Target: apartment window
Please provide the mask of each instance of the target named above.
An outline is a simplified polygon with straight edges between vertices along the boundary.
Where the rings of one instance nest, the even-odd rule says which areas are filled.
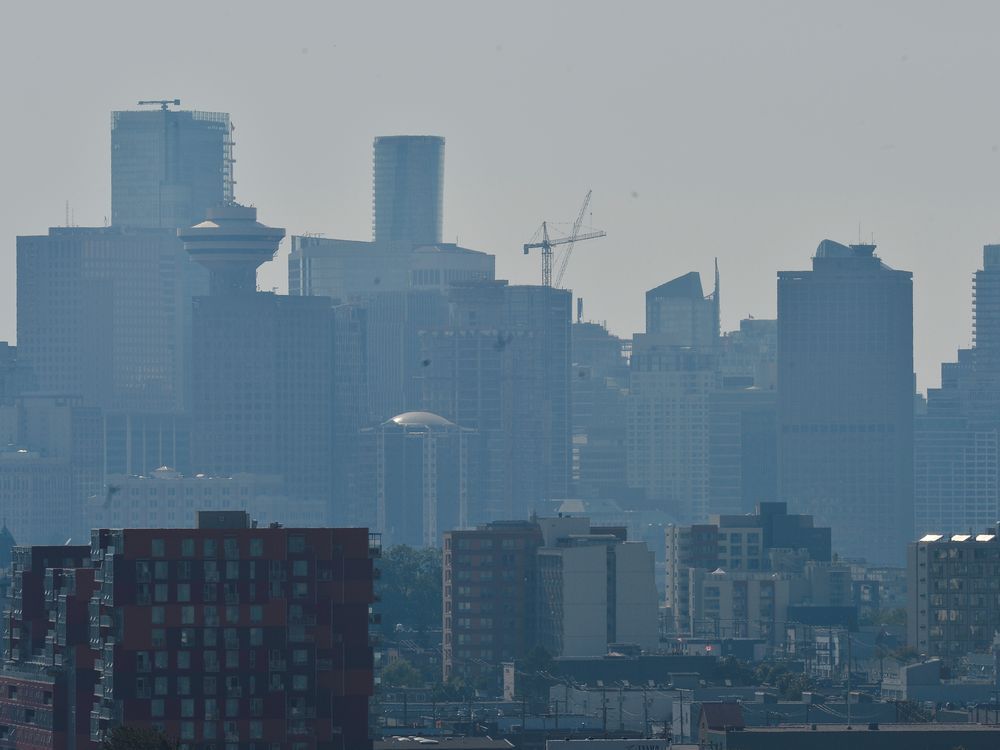
[[[239,621],[239,606],[226,606],[225,610],[226,616],[226,622],[230,624],[237,624]]]
[[[179,695],[190,695],[191,691],[191,684],[190,677],[186,676],[177,676],[177,691]]]
[[[217,630],[214,628],[206,628],[203,632],[203,645],[206,647],[215,647],[217,644]]]
[[[226,717],[237,717],[239,714],[239,699],[235,698],[231,698],[226,700]]]
[[[216,540],[212,539],[203,539],[203,556],[207,558],[214,558],[217,554],[217,549]]]
[[[235,669],[239,668],[239,650],[228,650],[225,652],[226,656],[226,669]]]
[[[230,580],[239,579],[239,561],[229,560],[226,564],[226,578]]]
[[[249,545],[249,554],[253,557],[259,557],[263,555],[263,540],[260,538],[251,538]]]
[[[224,552],[227,559],[239,558],[238,541],[234,538],[226,538],[224,541]]]
[[[251,605],[249,609],[250,623],[258,623],[262,622],[262,605]],[[258,631],[261,629],[257,629]]]
[[[194,723],[189,721],[182,721],[180,733],[181,735],[181,739],[190,740],[194,740]]]
[[[300,577],[308,576],[308,561],[304,560],[295,560],[293,563],[293,576]]]
[[[182,624],[186,625],[195,624],[195,608],[192,606],[185,606],[181,608],[181,620]]]
[[[159,676],[154,678],[154,695],[167,695],[169,691],[168,688],[168,678],[165,676]]]
[[[162,606],[153,606],[151,609],[151,622],[154,624],[163,624],[165,621],[165,608]]]
[[[152,629],[152,644],[154,648],[161,648],[165,647],[166,643],[165,630],[161,628]]]
[[[159,650],[154,653],[154,667],[159,670],[164,670],[168,669],[168,652],[164,650]]]
[[[190,669],[190,664],[191,652],[187,651],[177,651],[177,669]]]
[[[263,645],[263,633],[262,628],[250,628],[250,646],[259,646]],[[251,621],[253,621],[252,606],[251,608]]]
[[[169,600],[168,591],[168,585],[164,583],[159,583],[154,585],[154,600],[157,602],[166,602]]]
[[[305,649],[294,649],[293,652],[293,664],[298,665],[305,665],[308,661],[308,651]]]
[[[191,587],[189,583],[177,583],[177,602],[189,602],[191,599]]]
[[[214,695],[217,691],[217,679],[213,676],[203,677],[203,693],[206,695]]]
[[[164,699],[153,699],[150,705],[151,717],[156,718],[162,718],[164,715]]]
[[[308,689],[308,677],[305,675],[297,674],[292,677],[292,689],[298,691],[304,691]]]
[[[194,715],[194,699],[182,699],[180,708],[181,710],[181,718],[192,718]]]
[[[154,575],[157,580],[167,580],[169,567],[167,561],[156,561],[154,564]]]
[[[301,535],[290,535],[288,539],[288,551],[291,553],[299,553],[305,551],[305,537]]]
[[[263,735],[262,726],[262,722],[258,720],[251,720],[249,724],[249,733],[251,739],[262,739]]]
[[[164,539],[160,538],[154,538],[152,541],[152,556],[157,557],[161,557],[165,556],[165,543]]]

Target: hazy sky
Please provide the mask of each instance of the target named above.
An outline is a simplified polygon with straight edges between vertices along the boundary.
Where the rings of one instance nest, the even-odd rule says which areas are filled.
[[[774,316],[776,270],[806,268],[819,240],[875,239],[887,264],[914,271],[916,364],[920,388],[937,384],[939,363],[970,342],[971,275],[980,265],[982,244],[1000,241],[1000,43],[1000,5],[995,3],[857,2],[401,2],[397,3],[133,2],[3,2],[0,11],[0,339],[15,337],[15,237],[62,224],[68,199],[77,225],[101,225],[110,213],[109,113],[142,99],[179,97],[185,108],[229,111],[236,125],[236,199],[257,205],[262,221],[299,233],[366,239],[370,237],[371,140],[381,134],[422,133],[446,136],[445,238],[497,254],[497,275],[518,283],[537,283],[540,262],[519,250],[543,219],[571,222],[588,187],[593,189],[593,223],[609,237],[578,246],[564,282],[585,299],[586,314],[624,335],[643,328],[643,290],[692,269],[708,275],[715,255],[721,264],[723,327],[734,328],[745,315]],[[278,262],[262,269],[261,285],[284,287],[287,240]]]

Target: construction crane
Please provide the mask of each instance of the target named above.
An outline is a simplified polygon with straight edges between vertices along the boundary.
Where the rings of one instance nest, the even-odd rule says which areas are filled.
[[[526,256],[533,249],[540,249],[542,257],[542,285],[559,288],[574,247],[576,242],[607,236],[605,231],[594,231],[580,234],[580,229],[591,199],[592,191],[588,191],[569,236],[553,239],[549,236],[549,223],[544,221],[529,243],[524,244],[523,251]],[[563,252],[554,284],[552,275],[553,253],[553,247],[566,245]],[[540,233],[541,241],[536,240]]]
[[[167,111],[169,105],[180,106],[180,99],[163,100],[143,100],[136,103],[141,106],[148,105],[159,105],[162,111]]]

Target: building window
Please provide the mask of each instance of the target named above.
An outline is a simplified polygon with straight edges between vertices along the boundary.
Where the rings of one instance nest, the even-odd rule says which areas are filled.
[[[259,557],[263,555],[263,540],[260,538],[251,538],[249,545],[249,554],[253,557]]]
[[[239,558],[238,541],[234,538],[226,538],[224,541],[224,552],[227,559]]]
[[[308,676],[300,674],[294,674],[292,680],[292,689],[298,691],[304,691],[308,689]]]
[[[249,609],[250,623],[262,623],[262,605],[251,605]],[[261,629],[257,629],[258,631]]]
[[[151,716],[154,718],[162,718],[164,715],[164,699],[152,699],[150,706]]]
[[[153,606],[151,609],[151,620],[153,624],[163,624],[165,620],[165,608],[162,606]]]
[[[293,576],[300,577],[304,577],[308,575],[308,561],[304,560],[295,560],[293,563]]]
[[[190,669],[190,662],[191,652],[187,651],[177,651],[177,669]]]
[[[154,575],[157,580],[166,580],[168,577],[168,563],[165,561],[158,561],[154,563]]]
[[[299,553],[305,551],[305,537],[301,535],[290,535],[288,539],[288,551],[291,553]]]
[[[181,623],[187,625],[195,623],[195,608],[192,606],[185,606],[181,608]],[[155,606],[153,609],[157,609]]]
[[[189,583],[177,583],[177,602],[189,602],[191,599],[191,588]]]
[[[217,547],[215,539],[203,539],[203,556],[207,558],[214,558],[217,554]]]
[[[157,557],[161,557],[165,556],[165,542],[163,538],[157,538],[152,540],[152,556]]]

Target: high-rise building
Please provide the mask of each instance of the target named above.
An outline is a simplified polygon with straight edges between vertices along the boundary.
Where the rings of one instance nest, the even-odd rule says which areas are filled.
[[[51,228],[47,235],[17,237],[18,335],[19,359],[33,369],[42,392],[82,396],[87,404],[131,412],[167,412],[183,410],[187,397],[187,340],[192,296],[206,290],[205,274],[187,258],[175,234],[167,229],[77,228]]]
[[[626,473],[626,407],[628,376],[628,362],[624,355],[625,342],[597,323],[577,322],[572,327],[572,353],[571,394],[573,449],[573,480],[574,494],[581,497],[599,497],[623,500],[630,496]]]
[[[925,533],[959,533],[992,525],[1000,515],[1000,354],[1000,245],[986,245],[983,254],[983,267],[974,276],[973,315],[974,347],[959,350],[956,362],[941,364],[941,388],[928,389],[926,409],[916,417],[914,465],[915,477],[915,527],[918,536]]]
[[[596,527],[587,517],[564,517],[495,522],[470,530],[458,530],[445,534],[443,581],[444,591],[444,676],[498,674],[499,663],[525,657],[535,646],[543,646],[552,656],[604,656],[611,645],[625,645],[651,651],[658,647],[657,606],[653,554],[644,542],[628,541],[624,527]]]
[[[542,543],[542,534],[537,524],[527,521],[497,521],[474,529],[449,531],[444,534],[443,587],[443,679],[447,681],[457,675],[472,677],[488,672],[491,665],[526,656],[535,641],[535,558],[537,549]]]
[[[233,201],[232,127],[227,113],[170,110],[165,107],[151,111],[117,111],[112,114],[111,147],[112,189],[112,222],[113,226],[170,229],[189,226],[203,219],[208,208]]]
[[[628,644],[650,652],[659,646],[657,607],[658,598],[654,578],[654,556],[644,542],[628,542],[622,529],[606,529],[591,526],[587,519],[557,519],[542,520],[545,545],[537,551],[538,578],[537,631],[538,643],[554,656],[604,656],[613,644]],[[584,521],[582,529],[573,528],[569,523]]]
[[[188,252],[210,271],[211,294],[196,299],[193,319],[192,416],[192,463],[197,472],[226,477],[236,473],[279,474],[284,480],[292,502],[315,508],[316,524],[326,523],[332,499],[333,316],[329,299],[281,296],[256,291],[255,267],[272,256],[285,232],[256,222],[256,209],[231,205],[209,210],[207,221],[178,232]]]
[[[436,136],[383,136],[375,138],[373,165],[373,240],[377,243],[388,245],[399,243],[405,246],[434,245],[441,242],[442,232],[444,173],[444,138]]]
[[[480,507],[470,507],[469,523],[520,518],[530,514],[542,500],[566,497],[569,488],[571,461],[569,388],[570,372],[570,292],[541,286],[510,286],[503,281],[454,285],[448,297],[448,324],[422,332],[419,377],[422,388],[422,408],[478,432],[482,443]]]
[[[373,656],[368,634],[373,593],[372,557],[378,550],[366,529],[255,527],[244,512],[202,512],[196,529],[96,529],[88,546],[16,549],[0,691],[7,740],[23,746],[62,748],[98,746],[113,728],[123,725],[158,729],[191,750],[230,745],[251,750],[368,748],[368,700],[373,688]]]
[[[629,486],[643,493],[648,506],[666,511],[679,521],[692,521],[706,516],[709,511],[709,397],[721,382],[718,370],[718,277],[713,295],[704,296],[699,274],[693,271],[646,292],[646,332],[634,335],[630,363],[629,394],[626,400],[627,443],[627,479]]]
[[[0,399],[13,399],[25,393],[37,390],[37,379],[32,369],[24,363],[23,357],[18,358],[17,347],[10,345],[6,342],[0,340]]]
[[[696,272],[687,273],[646,292],[646,333],[659,336],[662,343],[666,345],[701,348],[709,348],[717,346],[720,333],[718,271],[716,271],[716,283],[713,294],[706,296],[703,291],[700,275]]]
[[[59,397],[30,394],[6,403],[0,402],[0,438],[4,447],[0,451],[0,512],[22,544],[64,543],[68,537],[79,539],[87,533],[83,512],[87,499],[102,493],[102,427],[100,409],[84,406],[79,398]]]
[[[836,544],[843,554],[883,564],[902,560],[913,525],[913,429],[914,395],[911,273],[890,269],[874,253],[874,245],[845,246],[825,239],[816,250],[811,271],[787,271],[778,273],[778,443],[779,495],[791,508],[814,516],[818,523],[831,526]]]
[[[406,412],[368,432],[368,440],[376,455],[376,527],[387,545],[405,544],[416,547],[441,546],[444,532],[467,526],[470,489],[474,492],[478,442],[474,430],[463,428],[438,415],[426,412]]]
[[[757,503],[774,501],[777,497],[776,391],[758,388],[749,377],[723,376],[721,387],[709,395],[709,506],[712,512],[734,514],[752,512]]]

